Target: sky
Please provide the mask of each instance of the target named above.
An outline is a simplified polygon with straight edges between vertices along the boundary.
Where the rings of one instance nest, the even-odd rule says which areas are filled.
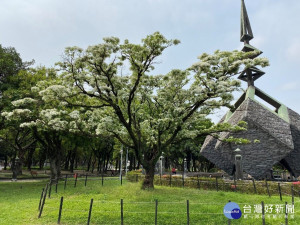
[[[154,74],[164,74],[173,69],[186,69],[197,61],[197,57],[204,52],[212,53],[216,50],[241,50],[243,45],[240,41],[240,18],[241,0],[235,0],[84,0],[0,0],[0,25],[1,29],[0,44],[4,47],[14,46],[24,61],[36,60],[35,66],[43,65],[50,67],[60,60],[65,47],[72,46],[78,46],[83,48],[100,43],[104,37],[116,36],[122,40],[127,39],[134,43],[140,43],[140,40],[148,35],[158,31],[169,39],[179,39],[181,44],[167,49],[160,58]],[[267,73],[255,82],[256,86],[271,96],[300,114],[300,75],[299,71],[300,57],[300,13],[300,0],[245,0],[254,36],[250,44],[263,51],[262,57],[267,57],[270,62],[270,67],[262,69]],[[216,115],[217,121],[225,112],[221,111]],[[235,98],[239,97],[242,93],[235,93]]]

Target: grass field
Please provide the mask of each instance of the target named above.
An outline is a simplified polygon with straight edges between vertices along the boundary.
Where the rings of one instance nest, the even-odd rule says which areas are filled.
[[[286,200],[291,205],[291,198],[284,195],[282,203],[278,196],[271,197],[259,195],[251,195],[228,192],[221,192],[200,190],[184,188],[175,188],[156,186],[155,190],[149,191],[140,190],[140,183],[132,183],[124,181],[121,187],[119,180],[105,180],[103,187],[100,180],[92,179],[88,180],[87,187],[84,186],[84,179],[79,179],[75,189],[73,180],[69,180],[65,191],[63,180],[58,186],[58,193],[55,193],[55,187],[52,187],[51,199],[47,197],[43,212],[42,217],[38,219],[38,207],[42,189],[45,185],[47,181],[28,182],[0,182],[0,225],[19,224],[57,224],[59,204],[62,195],[64,199],[61,221],[61,224],[87,224],[88,215],[91,197],[94,201],[91,219],[91,224],[120,224],[120,199],[123,199],[124,206],[124,224],[154,224],[155,214],[155,200],[158,199],[158,215],[157,220],[158,224],[187,224],[187,200],[189,200],[190,224],[228,224],[228,220],[223,214],[223,206],[230,200],[239,204],[243,213],[243,207],[250,205],[253,213],[254,206],[264,201],[268,206],[273,205],[273,213],[266,213],[266,224],[285,224],[284,214],[275,212],[276,205],[282,207]],[[240,220],[232,220],[231,224],[262,224],[261,214],[248,214],[246,215],[253,218],[244,218],[245,213]],[[295,213],[289,215],[289,224],[300,224],[300,199],[295,197]]]

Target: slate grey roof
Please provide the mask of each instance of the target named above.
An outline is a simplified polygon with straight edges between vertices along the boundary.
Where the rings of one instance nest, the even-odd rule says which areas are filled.
[[[241,148],[243,171],[249,174],[256,179],[265,178],[266,174],[272,169],[273,165],[283,160],[287,167],[294,176],[300,176],[300,115],[293,111],[253,86],[249,86],[246,95],[242,95],[242,99],[234,112],[229,112],[220,122],[227,122],[234,125],[242,120],[248,123],[248,130],[236,134],[228,132],[221,133],[221,138],[227,138],[231,136],[249,139],[253,143],[245,145],[237,145],[232,143],[228,143],[217,140],[211,136],[207,137],[200,151],[202,155],[212,162],[219,168],[229,174],[233,174],[234,162],[234,149]],[[266,96],[265,99],[270,99],[276,103],[277,111],[272,111],[254,98],[257,93],[261,96]],[[254,140],[259,140],[259,142],[254,142]]]

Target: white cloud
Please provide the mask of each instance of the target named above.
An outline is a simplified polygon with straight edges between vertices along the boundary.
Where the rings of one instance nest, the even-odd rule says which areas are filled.
[[[283,91],[288,91],[299,90],[299,86],[300,86],[299,82],[288,82],[290,83],[286,83],[282,85],[280,89]]]
[[[287,59],[292,61],[293,62],[300,62],[300,40],[293,40],[295,41],[291,42],[285,53]]]

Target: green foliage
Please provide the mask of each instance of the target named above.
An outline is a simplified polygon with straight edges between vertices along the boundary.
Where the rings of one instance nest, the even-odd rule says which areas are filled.
[[[1,93],[8,88],[15,85],[15,83],[9,80],[12,77],[18,74],[20,72],[19,71],[27,69],[28,67],[34,63],[34,61],[28,62],[23,62],[19,54],[14,47],[2,47],[0,44],[0,93]]]
[[[267,66],[269,62],[265,59],[249,59],[250,54],[236,51],[230,52],[216,51],[213,55],[203,54],[199,57],[199,62],[186,70],[173,70],[165,75],[152,75],[148,74],[154,69],[157,57],[161,55],[167,47],[180,43],[176,40],[168,40],[157,32],[142,40],[142,44],[132,44],[126,39],[122,45],[117,37],[105,38],[102,44],[91,46],[84,50],[77,47],[70,47],[66,49],[63,61],[57,64],[62,69],[62,79],[60,84],[45,87],[40,93],[44,99],[61,102],[74,107],[87,110],[92,117],[86,122],[89,124],[93,123],[89,130],[92,133],[114,136],[120,142],[130,148],[134,149],[136,156],[145,168],[153,167],[158,158],[172,143],[200,137],[209,134],[224,131],[240,131],[245,129],[243,125],[232,126],[228,123],[207,128],[205,116],[222,106],[231,107],[229,102],[233,99],[231,93],[239,88],[240,83],[231,77],[239,72],[241,67],[256,66]],[[225,141],[243,143],[247,140],[231,138]]]
[[[122,43],[117,37],[105,38],[101,44],[90,46],[85,50],[78,47],[66,47],[62,62],[56,63],[60,70],[59,77],[52,69],[53,78],[40,81],[30,92],[34,96],[33,100],[26,98],[13,102],[16,108],[12,112],[8,112],[4,115],[8,120],[16,118],[25,121],[19,126],[33,128],[40,132],[51,132],[59,135],[67,133],[84,133],[90,135],[114,138],[120,143],[133,150],[137,159],[143,166],[148,175],[163,152],[169,152],[172,144],[181,144],[186,145],[187,140],[201,140],[208,134],[218,137],[220,132],[229,131],[237,132],[245,130],[245,124],[239,124],[235,126],[225,123],[213,126],[205,117],[221,107],[231,107],[232,91],[239,90],[240,82],[233,78],[243,67],[258,66],[268,66],[268,61],[263,58],[250,59],[251,54],[237,51],[217,51],[211,55],[205,53],[199,57],[199,61],[186,70],[175,69],[164,75],[158,75],[152,74],[158,58],[166,48],[178,44],[179,40],[167,40],[160,32],[156,32],[143,39],[140,44],[134,44],[126,40]],[[219,138],[223,141],[240,143],[250,143],[244,139],[231,137],[226,139]]]

